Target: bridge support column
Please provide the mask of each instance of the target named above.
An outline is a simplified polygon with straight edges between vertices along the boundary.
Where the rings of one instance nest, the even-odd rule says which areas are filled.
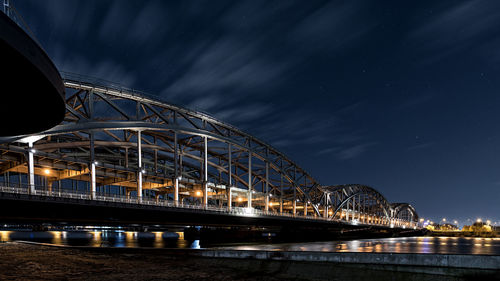
[[[266,161],[265,166],[265,182],[266,180],[265,187],[265,211],[268,212],[269,210],[269,162]],[[266,151],[266,158],[267,156],[267,149]]]
[[[142,202],[142,173],[143,175],[142,168],[142,160],[141,135],[141,131],[138,131],[137,134],[137,139],[138,159],[138,163],[137,182],[137,199],[139,203]]]
[[[91,199],[95,199],[96,195],[96,180],[95,169],[96,163],[95,156],[94,135],[93,131],[90,134],[90,184],[90,195]]]
[[[205,208],[208,204],[208,154],[207,141],[207,137],[205,136],[203,137],[204,141],[204,145],[203,162],[203,205]]]
[[[293,216],[296,216],[296,201],[298,200],[294,199],[293,202]]]
[[[329,197],[329,193],[327,193],[326,192],[325,197],[324,211],[323,216],[324,218],[328,218],[328,213],[329,209],[328,211]]]
[[[304,206],[303,215],[306,216],[307,216],[307,212],[308,204],[307,202],[304,202]]]
[[[248,191],[247,196],[248,202],[247,206],[248,208],[252,208],[252,152],[250,151],[248,151]]]
[[[208,184],[205,180],[202,184],[203,186],[203,193],[202,197],[203,195],[202,202],[203,200],[202,205],[205,207],[209,206],[208,205]]]
[[[91,164],[91,195],[91,199],[95,199],[96,195],[96,185],[95,168],[95,161],[92,161]]]
[[[227,192],[227,206],[228,210],[231,210],[232,208],[232,190],[231,186],[229,186]]]
[[[179,179],[177,176],[174,181],[174,204],[177,206],[179,202]]]
[[[280,207],[279,211],[281,215],[283,212],[283,203],[284,205],[283,196],[283,176],[281,173],[280,178],[280,197],[279,201]],[[283,165],[281,164],[281,171],[283,167],[282,167]]]
[[[228,186],[231,187],[232,185],[232,151],[231,144],[228,144]]]
[[[177,132],[174,132],[174,205],[177,206],[179,202],[179,185],[178,187],[179,182],[178,163],[178,147]],[[176,113],[174,113],[174,120],[176,123]]]
[[[34,143],[30,142],[28,144],[29,147],[28,152],[28,175],[29,179],[28,194],[34,194],[35,192],[35,186],[34,181],[35,183],[34,176],[34,157],[33,152],[34,154],[33,144]]]

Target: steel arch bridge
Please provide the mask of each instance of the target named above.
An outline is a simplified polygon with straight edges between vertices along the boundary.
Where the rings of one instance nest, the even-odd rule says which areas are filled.
[[[66,113],[63,123],[37,134],[18,136],[1,139],[0,172],[5,187],[25,187],[29,194],[45,193],[58,194],[70,192],[88,195],[92,199],[118,197],[137,202],[171,202],[176,206],[198,206],[228,210],[244,208],[248,210],[269,214],[307,217],[325,220],[343,221],[355,224],[371,224],[402,227],[417,227],[418,216],[414,208],[407,204],[391,204],[377,191],[369,186],[353,184],[349,185],[323,186],[307,172],[272,146],[236,128],[205,113],[164,102],[140,92],[107,83],[65,73],[64,84],[66,88]]]

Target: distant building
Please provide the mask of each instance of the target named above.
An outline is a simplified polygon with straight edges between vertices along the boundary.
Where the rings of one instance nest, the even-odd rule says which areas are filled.
[[[462,231],[465,232],[469,232],[473,234],[475,236],[490,236],[495,234],[494,231],[498,231],[498,227],[493,227],[490,225],[484,222],[477,222],[472,225],[468,226],[467,225],[463,227]]]
[[[432,231],[458,231],[460,230],[457,225],[445,223],[443,224],[436,224],[428,225],[427,228],[428,229]]]

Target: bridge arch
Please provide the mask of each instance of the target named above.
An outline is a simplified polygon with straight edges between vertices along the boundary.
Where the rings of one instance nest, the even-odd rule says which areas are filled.
[[[340,211],[351,213],[351,219],[364,220],[369,219],[369,214],[382,218],[388,219],[391,215],[391,208],[389,203],[382,194],[373,188],[365,185],[353,184],[345,184],[347,185],[325,186],[321,187],[325,194],[322,199],[326,206],[325,211],[331,208],[326,216],[330,219],[336,219]],[[340,218],[349,218],[341,213]]]
[[[407,203],[392,203],[391,206],[393,210],[393,216],[394,218],[412,222],[418,222],[419,218],[418,214],[413,206]]]

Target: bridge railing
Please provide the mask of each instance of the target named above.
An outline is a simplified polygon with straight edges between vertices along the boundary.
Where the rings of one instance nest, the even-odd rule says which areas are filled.
[[[51,190],[41,186],[37,187],[31,193],[28,185],[16,185],[12,186],[4,185],[0,185],[0,192],[19,194],[71,199],[88,200],[103,202],[107,202],[133,204],[136,206],[154,206],[170,208],[178,208],[198,210],[204,212],[216,212],[229,215],[242,216],[261,216],[286,217],[313,220],[330,221],[348,223],[350,222],[344,220],[312,216],[306,216],[302,214],[280,213],[279,212],[267,211],[252,208],[240,207],[221,207],[210,205],[193,204],[164,199],[145,197],[140,198],[120,195],[116,194],[109,194],[97,193],[93,196],[89,193],[84,193],[76,191],[60,190]],[[409,223],[407,227],[417,227],[416,223]],[[359,222],[358,224],[364,224],[369,225],[371,224]]]
[[[289,214],[288,213],[268,212],[256,209],[250,209],[242,207],[231,207],[230,209],[226,207],[219,207],[211,205],[206,206],[198,204],[193,204],[181,202],[176,202],[172,200],[160,199],[145,197],[140,198],[113,194],[106,194],[98,193],[92,198],[91,193],[86,193],[63,190],[50,190],[40,186],[36,188],[30,194],[28,186],[23,184],[14,186],[0,185],[0,192],[41,196],[74,199],[80,199],[119,203],[126,203],[138,205],[145,205],[169,207],[182,208],[201,210],[214,211],[240,215],[261,215],[276,216],[299,217],[311,219],[324,219],[308,216],[304,216]]]

